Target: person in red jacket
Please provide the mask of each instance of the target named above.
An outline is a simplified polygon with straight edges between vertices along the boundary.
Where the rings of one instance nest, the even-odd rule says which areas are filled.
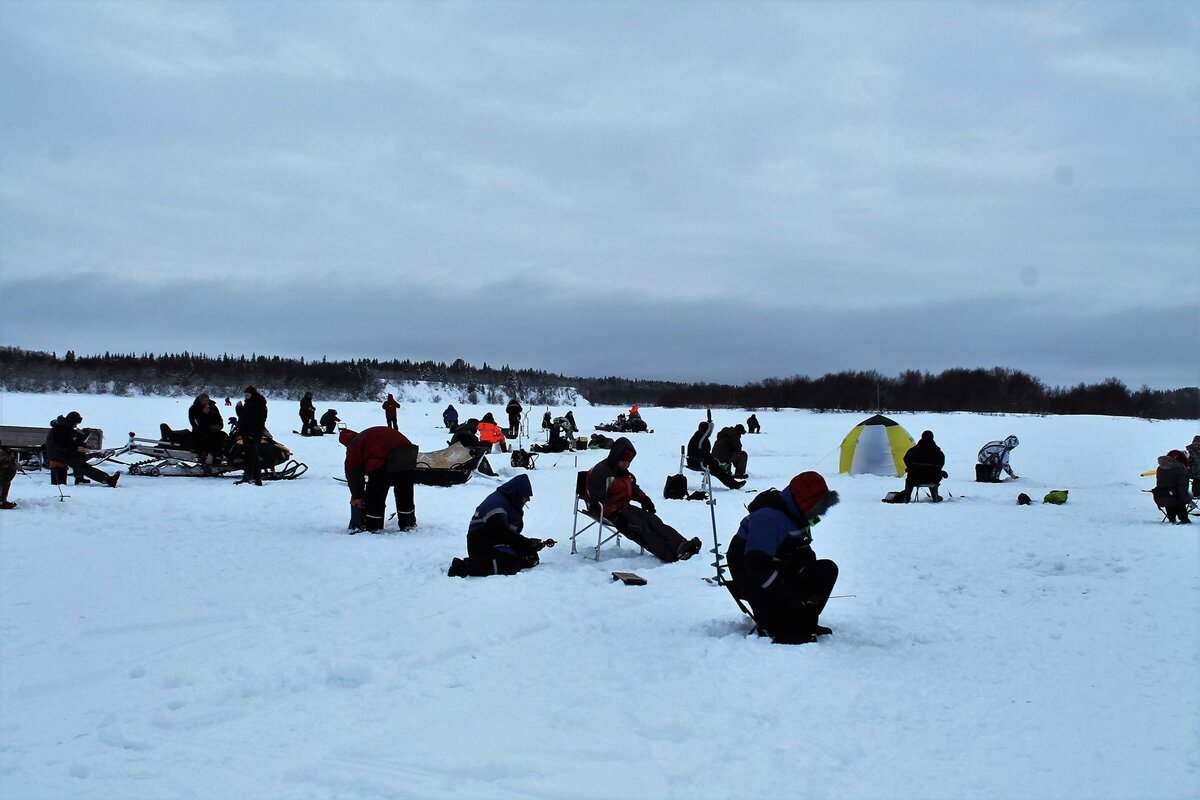
[[[629,470],[630,463],[637,454],[629,438],[621,437],[613,444],[608,455],[588,472],[586,486],[589,505],[594,514],[602,509],[604,517],[614,525],[617,530],[661,560],[668,563],[689,559],[701,550],[700,538],[686,539],[675,529],[656,516],[654,503],[639,487],[634,476]],[[640,503],[641,509],[632,506],[631,502]]]
[[[495,421],[493,416],[489,411],[476,426],[476,433],[481,443],[489,445],[490,452],[490,445],[498,445],[500,452],[507,452],[506,440],[503,431]]]
[[[398,432],[397,411],[400,406],[391,393],[389,393],[386,400],[381,404],[384,410],[387,427]]]
[[[346,448],[344,469],[351,496],[352,509],[350,530],[352,534],[362,530],[378,533],[383,530],[387,491],[390,486],[394,492],[398,524],[401,531],[409,531],[416,527],[413,472],[419,448],[400,432],[384,426],[374,426],[359,433],[348,429],[342,431],[338,439]]]

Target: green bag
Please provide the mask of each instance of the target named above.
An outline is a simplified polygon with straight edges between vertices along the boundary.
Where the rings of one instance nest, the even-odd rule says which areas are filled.
[[[1058,505],[1064,504],[1068,498],[1068,490],[1063,489],[1061,490],[1052,490],[1044,496],[1043,502]]]

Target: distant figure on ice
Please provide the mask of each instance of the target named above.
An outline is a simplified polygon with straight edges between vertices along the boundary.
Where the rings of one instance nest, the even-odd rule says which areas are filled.
[[[753,434],[761,433],[761,426],[756,415],[752,413],[747,420],[747,425],[748,433]]]
[[[307,391],[300,401],[299,414],[302,423],[300,433],[303,436],[321,435],[317,425],[315,405],[311,391]]]
[[[489,453],[491,445],[497,445],[501,452],[507,452],[507,448],[503,432],[496,422],[491,412],[487,412],[483,417],[476,425],[476,432],[481,443],[489,445]]]
[[[669,563],[690,558],[701,550],[700,538],[685,539],[679,532],[656,516],[654,503],[640,488],[629,468],[637,452],[629,439],[621,436],[613,445],[606,457],[588,472],[586,486],[589,508],[596,514],[602,510],[604,516],[618,531],[662,561]],[[640,503],[641,510],[632,506],[631,502]]]
[[[976,482],[1002,482],[1000,477],[1002,470],[1012,479],[1018,478],[1008,463],[1011,451],[1019,445],[1018,438],[1013,434],[1002,440],[989,442],[982,447],[978,453],[976,469]]]
[[[564,431],[572,437],[578,435],[579,427],[574,417],[572,410],[568,410],[564,416],[567,424],[564,428]]]
[[[641,418],[639,407],[634,404],[631,408],[625,423],[629,432],[644,432],[648,430],[648,424]]]
[[[352,534],[362,530],[377,533],[383,530],[388,489],[393,488],[398,525],[401,531],[410,531],[416,527],[413,471],[416,465],[418,447],[403,434],[386,426],[374,426],[359,433],[347,428],[340,433],[339,440],[346,448],[344,467],[346,480],[350,491],[352,512],[350,530]]]
[[[331,434],[335,432],[337,423],[341,421],[337,414],[336,409],[330,408],[321,416],[320,423],[326,434]]]
[[[257,486],[262,486],[259,444],[265,432],[268,413],[267,401],[254,386],[247,386],[244,392],[244,400],[239,405],[237,424],[237,433],[242,439],[243,477],[235,483],[240,484],[252,483]]]
[[[73,472],[75,484],[88,484],[94,481],[101,482],[114,489],[120,476],[119,472],[110,475],[88,464],[85,457],[88,450],[86,446],[87,432],[76,429],[83,419],[79,412],[73,411],[58,417],[50,423],[51,428],[44,445],[45,462],[56,462],[66,465]]]
[[[398,430],[397,411],[400,405],[390,392],[385,400],[382,404],[385,414],[386,425],[393,430]]]
[[[541,428],[544,430],[550,430],[552,423],[552,417],[551,413],[548,409],[544,414],[542,420]]]
[[[732,581],[731,592],[748,602],[761,629],[778,644],[800,644],[815,641],[816,636],[830,634],[833,630],[819,624],[819,616],[827,602],[838,577],[838,566],[831,560],[817,559],[811,545],[811,529],[838,500],[837,493],[830,490],[821,474],[810,471],[795,476],[784,491],[771,489],[755,498],[748,507],[750,513],[743,518],[726,554]]]
[[[927,430],[922,433],[919,442],[905,452],[903,460],[906,467],[905,482],[905,502],[911,502],[913,489],[918,486],[928,486],[933,501],[939,503],[942,499],[937,491],[941,480],[946,474],[943,470],[945,459],[944,453],[935,442],[932,431]]]
[[[1187,457],[1182,451],[1172,450],[1167,455],[1159,457],[1156,475],[1156,483],[1153,493],[1156,502],[1162,509],[1171,523],[1190,524],[1188,505],[1193,499],[1188,490],[1188,481],[1186,463]]]
[[[449,432],[453,432],[458,425],[459,415],[453,404],[447,406],[442,415],[443,422]]]
[[[467,559],[454,558],[446,574],[451,577],[478,577],[494,575],[511,575],[539,564],[538,552],[555,544],[555,540],[530,538],[522,535],[524,507],[534,495],[528,475],[521,474],[506,482],[489,495],[477,508],[469,523],[467,538]]]
[[[519,434],[521,415],[523,408],[515,397],[510,400],[505,409],[509,421],[508,436],[515,439]]]
[[[9,500],[10,485],[18,470],[18,466],[16,458],[4,450],[0,449],[0,510],[10,510],[16,508],[16,503]]]

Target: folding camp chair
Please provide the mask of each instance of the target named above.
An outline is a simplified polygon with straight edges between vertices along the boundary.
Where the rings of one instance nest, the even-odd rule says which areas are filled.
[[[571,536],[571,554],[577,554],[576,540],[578,536],[592,527],[597,526],[597,540],[594,550],[594,559],[599,561],[600,546],[614,539],[620,548],[621,533],[603,516],[602,506],[599,514],[593,512],[589,507],[586,487],[588,471],[578,471],[577,476],[574,507],[573,528]],[[581,515],[592,520],[582,527],[579,526],[579,519]],[[644,547],[640,550],[644,554]]]
[[[1166,506],[1178,505],[1178,493],[1174,488],[1164,487],[1157,487],[1150,490],[1142,490],[1151,494],[1156,506],[1161,513],[1163,522],[1169,522],[1170,520],[1166,511]],[[1197,514],[1197,504],[1195,498],[1186,504],[1186,510],[1188,514]]]
[[[931,502],[938,502],[942,499],[939,497],[935,500],[934,490],[940,488],[940,483],[931,483],[929,484],[918,484],[913,487],[913,502],[920,502],[921,498],[922,490],[925,490],[928,497]]]

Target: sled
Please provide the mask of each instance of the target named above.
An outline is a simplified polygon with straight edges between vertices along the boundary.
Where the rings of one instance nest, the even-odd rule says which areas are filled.
[[[27,470],[41,470],[45,461],[43,448],[51,429],[50,427],[0,425],[0,447],[14,456],[21,467]],[[86,457],[89,463],[94,460],[103,461],[118,454],[117,449],[107,451],[103,447],[103,431],[99,429],[80,429],[80,433],[86,433],[85,446],[91,450]]]
[[[215,464],[205,464],[205,456],[167,440],[140,438],[131,433],[127,450],[145,458],[129,465],[128,471],[132,475],[155,477],[173,476],[188,477],[224,476],[244,471],[244,462],[243,458],[226,458]],[[261,465],[261,480],[290,480],[298,477],[308,470],[307,465],[290,457],[290,452],[284,447],[281,461],[272,466]],[[277,447],[283,447],[275,442],[270,442]]]
[[[621,581],[624,585],[633,586],[637,586],[646,585],[648,581],[635,573],[622,571],[615,571],[611,573],[614,581]]]
[[[440,450],[418,453],[414,474],[414,483],[427,486],[444,487],[459,485],[467,482],[476,470],[485,475],[492,471],[484,456],[485,452],[482,448],[474,453],[460,443],[457,442]]]

